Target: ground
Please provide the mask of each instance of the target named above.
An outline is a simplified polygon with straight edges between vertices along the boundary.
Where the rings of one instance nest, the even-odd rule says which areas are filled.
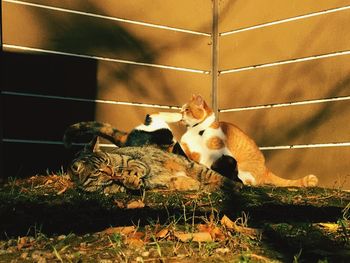
[[[77,188],[63,172],[56,174],[37,176],[21,180],[10,179],[7,184],[1,186],[0,197],[0,212],[1,216],[0,233],[0,262],[197,262],[350,262],[350,193],[338,189],[306,188],[245,187],[238,193],[217,192],[213,193],[152,191],[139,191],[105,196],[100,193],[87,193]]]

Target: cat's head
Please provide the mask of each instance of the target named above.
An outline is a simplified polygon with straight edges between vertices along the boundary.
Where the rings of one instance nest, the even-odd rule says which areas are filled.
[[[88,191],[94,191],[106,186],[112,184],[112,180],[113,170],[110,159],[107,153],[100,150],[99,146],[98,137],[96,136],[90,143],[86,145],[84,149],[77,154],[77,156],[70,164],[67,168],[68,175],[69,175],[73,182],[77,183],[78,186],[83,188]]]
[[[205,120],[208,116],[212,114],[213,111],[211,109],[200,95],[192,95],[192,97],[190,101],[182,106],[181,111],[182,117],[182,121],[188,126],[192,127],[200,123]]]

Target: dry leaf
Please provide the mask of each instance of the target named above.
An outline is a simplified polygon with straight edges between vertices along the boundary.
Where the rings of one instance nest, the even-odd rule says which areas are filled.
[[[141,232],[135,232],[130,234],[129,233],[128,238],[136,238],[140,239],[145,236],[145,233]]]
[[[166,236],[169,232],[170,231],[166,228],[165,228],[161,230],[157,233],[156,234],[156,238],[162,238],[166,237]]]
[[[31,241],[27,238],[29,237],[21,237],[18,241],[17,247],[18,249],[19,250],[23,248],[25,248],[29,247],[33,245],[33,241]]]
[[[132,237],[128,237],[125,242],[127,244],[130,246],[136,247],[140,247],[144,246],[144,241],[139,238]]]
[[[227,254],[231,252],[230,248],[224,247],[226,248],[219,248],[215,249],[215,252],[221,254]]]
[[[225,215],[224,215],[220,221],[222,225],[231,230],[237,231],[238,226],[237,226],[235,222],[234,222]]]
[[[198,194],[185,194],[184,196],[187,198],[193,199],[197,199],[201,196]]]
[[[119,208],[125,208],[125,206],[123,202],[122,201],[114,200],[114,204]]]
[[[338,230],[339,226],[338,224],[332,223],[319,223],[319,225],[325,229],[330,232],[336,232]]]
[[[222,233],[221,229],[214,224],[199,224],[197,227],[197,229],[201,232],[208,232],[211,236],[213,240],[223,240],[225,239],[225,235]]]
[[[62,194],[66,191],[68,187],[67,186],[65,187],[57,193],[57,195],[61,195]]]
[[[124,227],[112,227],[105,229],[107,230],[102,231],[102,233],[111,234],[117,233],[121,234],[128,235],[136,231],[136,230],[135,226],[126,226]]]
[[[225,215],[224,215],[220,221],[223,226],[232,231],[233,231],[248,235],[250,238],[254,238],[254,236],[258,235],[260,230],[252,228],[240,226],[238,225],[230,219]]]
[[[140,200],[132,200],[134,201],[130,201],[127,205],[127,209],[132,209],[141,208],[145,207],[145,204]]]
[[[177,232],[174,233],[174,234],[176,238],[183,242],[187,242],[191,241],[198,242],[210,242],[214,240],[212,238],[210,234],[211,233],[205,232],[187,233]]]
[[[44,184],[45,185],[52,184],[53,182],[53,180],[52,179],[48,179]]]

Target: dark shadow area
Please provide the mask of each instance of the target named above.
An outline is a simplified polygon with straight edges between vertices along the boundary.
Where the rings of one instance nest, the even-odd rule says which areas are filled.
[[[21,177],[30,176],[38,173],[42,173],[47,169],[58,171],[71,157],[65,150],[62,145],[57,145],[15,142],[9,142],[5,139],[49,141],[61,141],[65,128],[72,123],[80,121],[94,119],[95,113],[95,103],[81,102],[51,98],[39,98],[28,96],[19,96],[8,93],[11,92],[66,97],[79,97],[94,99],[97,91],[96,75],[97,65],[96,61],[55,55],[40,55],[4,52],[2,58],[2,84],[1,105],[2,131],[4,140],[3,145],[3,158],[4,166],[2,175],[3,179],[10,177]]]
[[[2,86],[2,90],[6,91],[28,93],[69,97],[79,97],[93,99],[96,97],[97,81],[96,77],[97,67],[97,61],[93,60],[66,56],[45,54],[36,54],[22,53],[4,52],[2,59],[3,73]]]
[[[60,174],[64,172],[68,164],[75,156],[74,152],[66,150],[63,145],[39,144],[21,143],[3,142],[4,158],[3,160],[4,164],[4,179],[13,178],[20,178],[32,176],[40,174],[40,175],[53,174]]]
[[[349,262],[350,258],[350,252],[348,249],[348,245],[346,240],[341,241],[330,238],[333,235],[325,233],[325,232],[309,223],[289,224],[284,223],[278,224],[267,225],[265,228],[265,240],[273,247],[284,254],[284,256],[292,262],[298,257],[298,262],[320,262],[320,260],[328,260],[325,262]]]
[[[111,226],[120,226],[134,224],[143,226],[152,222],[166,223],[171,218],[176,218],[183,221],[186,215],[189,219],[195,212],[196,220],[201,221],[202,216],[209,215],[214,212],[220,218],[224,215],[234,218],[242,217],[242,212],[247,214],[250,227],[265,228],[266,224],[290,224],[295,225],[302,224],[308,227],[311,223],[326,222],[335,222],[342,217],[342,210],[345,204],[333,206],[332,202],[341,202],[342,198],[349,199],[348,193],[341,198],[335,197],[330,203],[317,207],[322,203],[289,204],[280,200],[289,194],[294,195],[295,193],[282,188],[275,196],[268,195],[272,188],[243,188],[240,192],[228,194],[224,191],[218,191],[210,194],[200,193],[195,201],[192,196],[196,193],[190,192],[145,192],[145,208],[128,209],[116,206],[116,201],[126,204],[132,200],[139,200],[142,194],[138,192],[113,194],[108,196],[97,192],[89,193],[76,189],[70,189],[60,196],[56,193],[44,194],[35,194],[34,191],[43,191],[38,188],[34,189],[29,183],[26,187],[20,187],[14,180],[0,192],[0,211],[3,216],[0,228],[0,235],[17,236],[25,235],[30,229],[35,227],[45,234],[67,234],[71,232],[78,234],[100,231]],[[319,191],[321,200],[325,189],[314,188],[314,193]]]
[[[8,209],[1,212],[4,216],[1,224],[0,235],[17,236],[25,235],[30,230],[34,230],[35,227],[47,235],[76,233],[74,234],[84,234],[101,231],[111,226],[118,226],[129,225],[133,223],[143,226],[156,221],[164,223],[169,219],[168,214],[181,216],[183,212],[181,208],[170,208],[167,210],[163,207],[156,209],[152,208],[134,209],[118,209],[111,203],[101,207],[101,201],[96,199],[96,197],[88,197],[85,199],[65,201],[61,200],[50,201],[50,200],[37,203],[29,200],[23,200],[19,197],[14,206],[17,209]],[[130,197],[125,195],[124,200]],[[97,197],[100,199],[104,197]]]
[[[249,187],[245,186],[240,192],[225,192],[225,199],[223,200],[222,213],[236,217],[243,211],[248,215],[250,225],[254,226],[261,227],[264,222],[276,223],[283,222],[318,222],[337,221],[342,215],[342,209],[337,203],[327,205],[324,207],[319,207],[316,205],[307,202],[305,196],[305,201],[298,204],[292,203],[288,204],[287,199],[293,200],[294,196],[287,188],[279,188],[276,192],[276,194],[271,194],[268,187]],[[318,188],[314,188],[317,194]],[[300,190],[299,194],[304,191]],[[307,193],[302,193],[307,196]],[[287,200],[282,200],[283,198]]]

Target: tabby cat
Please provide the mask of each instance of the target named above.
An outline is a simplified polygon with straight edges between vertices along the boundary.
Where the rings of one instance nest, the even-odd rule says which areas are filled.
[[[95,138],[88,146],[84,148],[68,167],[68,173],[74,182],[87,191],[102,191],[107,194],[108,193],[124,192],[128,190],[147,189],[159,189],[185,191],[192,190],[206,190],[211,191],[215,189],[223,188],[237,191],[240,185],[235,183],[203,165],[193,162],[182,156],[167,152],[153,146],[135,147],[124,147],[115,149],[113,153],[109,152],[105,152],[99,149],[98,140]]]
[[[224,155],[232,156],[237,162],[238,172],[238,176],[245,185],[257,185],[270,184],[278,186],[315,186],[318,182],[318,178],[314,175],[309,175],[299,179],[293,180],[284,179],[273,174],[265,165],[265,159],[258,147],[252,139],[236,126],[230,123],[216,121],[215,116],[212,110],[200,95],[193,95],[190,101],[182,106],[181,112],[183,117],[182,120],[187,126],[187,130],[180,140],[181,147],[189,158],[202,164],[209,167],[219,158]]]

